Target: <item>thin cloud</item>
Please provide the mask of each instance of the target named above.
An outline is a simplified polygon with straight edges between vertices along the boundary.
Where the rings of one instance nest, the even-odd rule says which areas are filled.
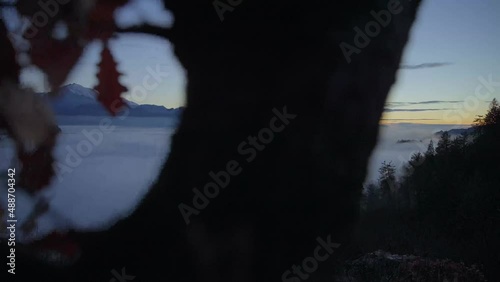
[[[389,118],[384,118],[380,120],[387,120],[402,121],[406,121],[421,120],[425,120],[429,121],[434,120],[438,120],[440,119],[425,118],[421,118],[409,119],[405,119]]]
[[[438,111],[449,110],[453,110],[455,109],[447,108],[427,108],[407,109],[399,109],[387,108],[383,110],[386,112],[416,112],[433,111]]]
[[[419,69],[432,68],[441,67],[445,66],[452,65],[452,63],[446,62],[434,62],[432,63],[425,63],[414,65],[402,65],[401,64],[400,69],[411,69],[409,70]]]
[[[422,105],[441,104],[452,104],[463,103],[463,101],[453,101],[433,100],[429,100],[429,101],[409,102],[390,102],[386,103],[386,106],[393,107],[398,107],[414,105]]]

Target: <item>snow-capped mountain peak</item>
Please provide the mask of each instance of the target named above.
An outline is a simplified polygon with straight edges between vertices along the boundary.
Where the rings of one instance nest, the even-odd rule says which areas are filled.
[[[105,116],[110,115],[97,99],[98,92],[93,89],[89,88],[73,83],[60,87],[58,95],[55,97],[50,97],[45,93],[40,94],[47,99],[53,110],[56,115],[67,116]],[[124,99],[125,103],[129,106],[128,115],[133,116],[170,116],[179,114],[182,109],[168,109],[163,106],[155,105],[140,105]]]

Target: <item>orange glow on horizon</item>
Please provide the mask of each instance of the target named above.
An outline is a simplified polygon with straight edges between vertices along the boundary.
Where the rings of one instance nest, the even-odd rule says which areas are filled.
[[[384,112],[380,121],[380,124],[412,123],[419,124],[439,124],[446,125],[469,126],[473,124],[479,113],[466,112],[456,111],[431,111],[429,112],[423,111],[421,112]]]

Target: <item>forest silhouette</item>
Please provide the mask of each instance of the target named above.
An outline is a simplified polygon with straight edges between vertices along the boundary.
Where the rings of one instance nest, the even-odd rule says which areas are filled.
[[[361,227],[364,240],[362,244],[364,248],[378,248],[397,253],[410,253],[427,257],[435,257],[446,258],[470,264],[478,264],[489,278],[499,277],[500,253],[500,208],[499,204],[500,194],[500,106],[495,98],[491,103],[488,112],[483,116],[478,116],[473,125],[473,134],[464,133],[454,138],[447,132],[442,133],[436,147],[431,140],[426,153],[415,153],[405,165],[401,176],[397,178],[395,166],[385,161],[380,168],[380,175],[377,183],[368,184],[365,189],[362,207]]]

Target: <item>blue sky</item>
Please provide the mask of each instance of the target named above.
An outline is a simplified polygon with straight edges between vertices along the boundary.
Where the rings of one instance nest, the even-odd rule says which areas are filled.
[[[496,0],[426,0],[422,6],[403,59],[403,65],[413,66],[430,63],[444,63],[440,66],[401,69],[398,74],[398,80],[391,91],[383,122],[406,122],[452,124],[470,124],[476,115],[486,112],[489,102],[495,97],[500,99],[500,86],[496,86],[492,91],[487,91],[485,86],[478,96],[475,91],[480,83],[479,76],[500,84],[500,2]],[[146,35],[122,35],[111,43],[111,48],[119,64],[119,68],[124,74],[120,81],[130,89],[142,84],[142,80],[148,73],[147,68],[159,68],[169,74],[157,87],[147,93],[146,99],[135,102],[165,105],[170,108],[184,105],[185,73],[172,52],[172,47],[169,42]],[[147,19],[150,23],[166,26],[171,25],[174,19],[168,12],[161,9],[161,2],[157,0],[136,0],[116,13],[116,19],[121,24],[128,25],[141,22]],[[93,41],[88,47],[84,55],[69,77],[66,83],[78,83],[87,87],[93,87],[96,83],[95,77],[101,44]],[[30,68],[23,72],[22,81],[40,91],[44,89],[44,79],[36,69]],[[124,96],[134,101],[133,97],[128,93]]]
[[[495,88],[491,93],[482,91],[480,96],[475,94],[476,88],[480,83],[478,77],[488,78],[491,74],[493,82],[500,83],[500,1],[492,0],[469,1],[465,0],[426,0],[420,10],[418,19],[413,29],[410,41],[406,48],[403,60],[403,65],[414,65],[437,62],[450,64],[435,68],[409,69],[401,69],[398,74],[398,80],[391,92],[388,102],[449,101],[458,101],[454,103],[436,103],[418,104],[396,107],[387,107],[393,109],[437,109],[432,111],[386,112],[385,118],[392,119],[427,119],[420,122],[427,123],[458,123],[459,119],[464,124],[471,123],[476,114],[482,114],[487,110],[489,102],[495,97],[500,99],[500,86]],[[481,101],[480,106],[475,106],[477,101]]]

